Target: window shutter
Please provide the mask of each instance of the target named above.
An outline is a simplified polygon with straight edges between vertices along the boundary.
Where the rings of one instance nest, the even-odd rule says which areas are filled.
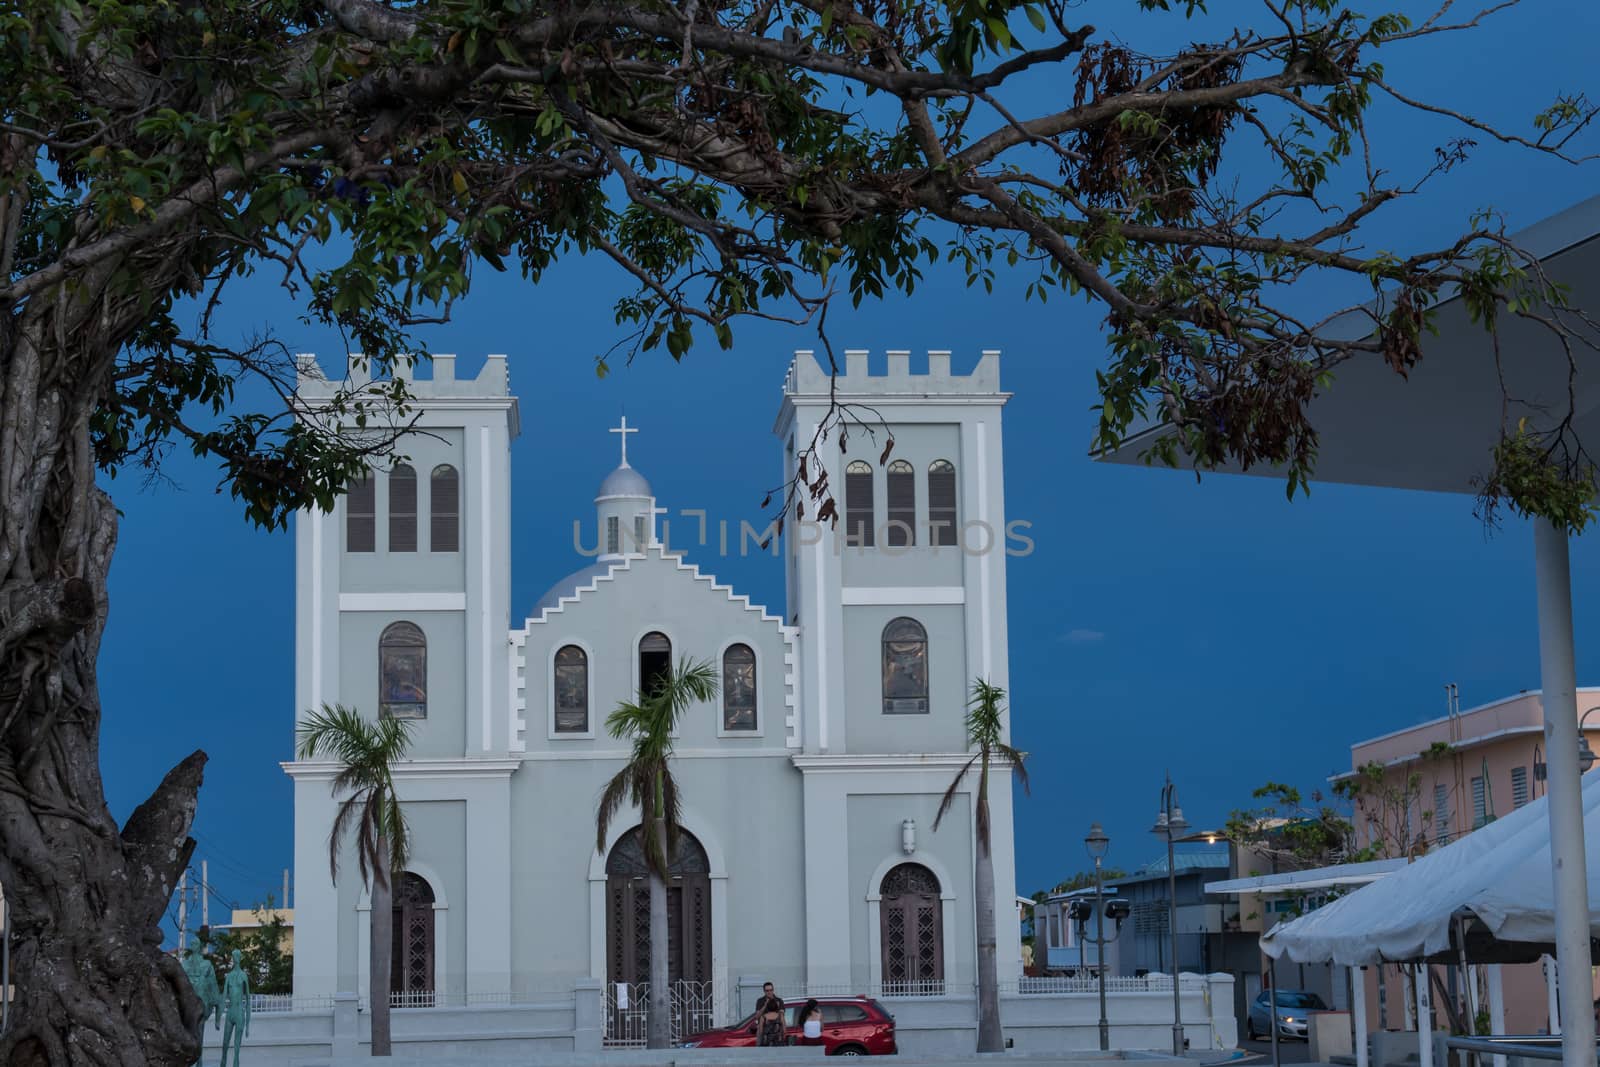
[[[407,464],[397,464],[389,475],[389,538],[388,551],[393,552],[413,552],[417,550],[418,502],[417,478],[415,470]]]
[[[846,472],[846,543],[853,546],[870,547],[874,546],[874,491],[872,469],[867,463],[855,461],[848,465]]]
[[[459,474],[452,465],[439,465],[432,471],[430,489],[430,549],[435,552],[459,552]]]
[[[887,504],[886,543],[892,547],[903,547],[915,545],[915,477],[913,469],[909,463],[899,459],[890,465],[887,476]]]
[[[958,545],[956,493],[956,473],[954,465],[946,460],[936,460],[930,465],[928,479],[928,499],[930,534],[930,544],[941,547]]]
[[[375,551],[375,485],[372,477],[368,475],[352,483],[346,496],[346,550],[350,552],[370,553]]]
[[[1448,791],[1446,786],[1436,784],[1434,794],[1434,818],[1435,838],[1438,843],[1444,843],[1448,841],[1450,836],[1450,821]]]
[[[1527,767],[1514,767],[1511,772],[1512,792],[1513,808],[1519,808],[1527,803],[1529,799]]]

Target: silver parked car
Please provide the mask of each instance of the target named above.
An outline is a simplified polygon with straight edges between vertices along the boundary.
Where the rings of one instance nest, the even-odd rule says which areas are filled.
[[[1278,1030],[1279,1037],[1305,1040],[1308,1036],[1308,1012],[1327,1010],[1327,1006],[1317,994],[1304,991],[1280,989],[1276,991]],[[1247,1037],[1251,1040],[1270,1037],[1270,1025],[1269,992],[1263,989],[1250,1004],[1246,1025]]]

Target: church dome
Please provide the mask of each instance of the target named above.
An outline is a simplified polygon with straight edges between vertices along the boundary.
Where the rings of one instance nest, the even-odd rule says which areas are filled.
[[[601,484],[597,494],[597,499],[609,497],[627,497],[650,498],[654,495],[649,483],[638,471],[624,463],[609,474]]]

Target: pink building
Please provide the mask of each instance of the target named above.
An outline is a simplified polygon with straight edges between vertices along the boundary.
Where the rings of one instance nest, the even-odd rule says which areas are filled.
[[[1377,843],[1387,856],[1417,855],[1479,828],[1492,819],[1542,796],[1545,786],[1543,711],[1540,692],[1528,691],[1352,745],[1352,771],[1340,779],[1364,777],[1379,788],[1364,788],[1355,805],[1356,832],[1362,844]],[[1548,1032],[1549,1023],[1547,991],[1541,964],[1503,967],[1507,1033]],[[1376,974],[1368,973],[1370,1028],[1404,1028],[1404,997],[1397,969],[1384,968],[1389,1018],[1380,1021]],[[1600,748],[1600,688],[1578,688],[1576,729],[1589,709],[1598,712],[1583,723],[1583,734],[1591,749]]]

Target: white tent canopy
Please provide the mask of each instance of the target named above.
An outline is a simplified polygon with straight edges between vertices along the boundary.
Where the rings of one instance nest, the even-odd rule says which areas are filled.
[[[1527,946],[1523,958],[1535,958],[1556,942],[1547,801],[1542,797],[1379,880],[1299,918],[1269,930],[1260,941],[1268,956],[1300,962],[1332,962],[1347,966],[1371,965],[1386,961],[1411,961],[1455,953],[1450,931],[1457,917],[1475,919],[1474,928],[1494,938],[1503,959],[1515,945]],[[1600,841],[1600,772],[1581,779],[1585,841]],[[1587,848],[1590,937],[1600,934],[1600,848]]]

